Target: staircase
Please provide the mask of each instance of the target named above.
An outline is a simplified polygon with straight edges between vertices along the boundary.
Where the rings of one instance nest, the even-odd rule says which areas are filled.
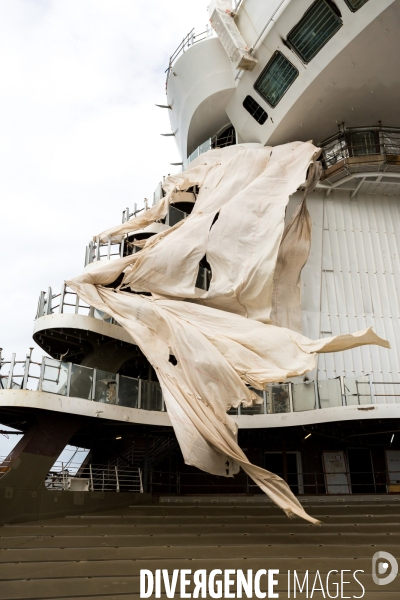
[[[368,600],[398,600],[400,591],[400,575],[388,586],[376,586],[372,580],[372,557],[376,551],[387,551],[400,560],[400,498],[395,496],[333,497],[311,497],[302,499],[309,513],[324,522],[320,528],[299,520],[290,520],[264,496],[244,497],[212,497],[162,497],[158,504],[137,506],[100,513],[0,527],[0,596],[1,600],[18,599],[71,599],[133,600],[139,597],[139,569],[169,569],[205,569],[209,572],[213,569],[254,569],[279,569],[277,590],[280,598],[287,598],[287,570],[296,570],[299,580],[303,581],[305,571],[309,569],[311,583],[318,569],[325,586],[326,574],[333,569],[339,572],[331,575],[331,596],[336,597],[334,583],[340,583],[340,571],[348,569],[343,580],[354,582],[345,586],[343,597],[361,597],[362,590],[352,577],[353,570],[364,570],[356,575],[366,590],[364,597]],[[324,598],[322,591],[315,591],[312,597],[316,600]],[[261,578],[261,589],[266,590],[267,578]],[[297,593],[296,598],[307,598],[306,593]],[[175,598],[180,597],[178,588]]]
[[[175,436],[153,436],[148,439],[148,457],[149,467],[154,467],[162,460],[168,456],[172,451],[179,447]],[[123,465],[127,465],[143,469],[146,453],[146,440],[143,438],[138,438],[132,446],[118,457],[108,461],[108,466]]]

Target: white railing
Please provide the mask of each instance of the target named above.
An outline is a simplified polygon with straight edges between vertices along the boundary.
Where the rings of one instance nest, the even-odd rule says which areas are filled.
[[[48,288],[47,292],[41,291],[39,298],[36,319],[55,313],[64,314],[79,314],[95,318],[111,324],[119,325],[110,315],[90,306],[79,298],[79,296],[64,283],[61,288],[60,293],[54,295],[51,287]]]
[[[230,127],[229,128],[225,127],[224,129],[229,131],[224,131],[209,138],[204,142],[198,146],[182,164],[182,171],[185,171],[189,166],[192,161],[202,154],[214,148],[223,148],[227,146],[234,145],[236,144],[236,134],[234,129]]]
[[[183,171],[185,171],[188,167],[192,161],[202,154],[208,151],[212,148],[212,140],[213,139],[209,138],[199,146],[192,152],[188,158],[183,161],[182,170]]]
[[[166,411],[160,383],[135,378],[44,357],[41,363],[32,360],[32,349],[24,360],[17,361],[14,353],[9,361],[2,360],[0,351],[0,389],[30,389],[102,403],[152,411]],[[298,412],[328,408],[400,403],[400,382],[376,382],[368,375],[356,378],[342,377],[331,379],[298,383],[282,383],[268,384],[264,391],[254,390],[260,397],[260,403],[248,408],[242,406],[231,410],[229,414],[246,415],[271,414]]]
[[[44,356],[41,363],[32,361],[30,352],[25,361],[17,361],[14,353],[9,361],[0,360],[0,389],[25,389],[57,394],[63,396],[79,398],[100,403],[109,404],[152,411],[165,411],[165,405],[159,383],[108,372],[100,369],[86,367],[53,359]],[[17,368],[22,367],[22,372]]]
[[[57,461],[45,479],[45,486],[47,490],[66,491],[123,492],[130,492],[143,493],[142,476],[140,468],[127,466],[113,465],[94,465],[91,463],[81,466],[72,464],[65,465]]]
[[[173,65],[179,57],[182,54],[186,51],[192,46],[198,42],[205,40],[216,35],[212,27],[208,23],[205,30],[201,32],[196,34],[194,28],[184,37],[176,49],[171,55],[169,60],[169,64],[166,70],[167,75],[166,82],[166,88],[167,90],[169,78],[172,70]]]

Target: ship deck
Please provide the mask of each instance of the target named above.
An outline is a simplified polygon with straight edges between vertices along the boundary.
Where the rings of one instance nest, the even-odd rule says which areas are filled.
[[[233,569],[279,569],[277,592],[287,590],[287,571],[296,569],[301,582],[307,569],[314,575],[318,568],[323,582],[331,569],[339,570],[339,575],[332,573],[332,584],[340,581],[340,570],[364,570],[356,575],[366,589],[366,598],[373,597],[379,600],[394,600],[399,594],[400,580],[379,588],[372,583],[371,573],[372,555],[379,550],[385,550],[400,559],[400,502],[398,496],[371,496],[351,497],[302,497],[308,512],[322,521],[322,527],[317,527],[300,520],[290,520],[265,497],[160,498],[159,503],[118,509],[110,511],[0,527],[0,596],[2,600],[21,599],[82,599],[125,600],[139,598],[139,569],[169,569]],[[359,596],[362,588],[352,580],[351,573],[344,573],[354,583],[345,587],[347,594]],[[315,592],[313,598],[323,598],[322,592]]]

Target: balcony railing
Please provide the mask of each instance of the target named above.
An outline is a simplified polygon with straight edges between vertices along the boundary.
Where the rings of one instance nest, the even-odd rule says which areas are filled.
[[[172,70],[173,65],[179,57],[183,53],[196,43],[215,36],[215,33],[211,26],[207,24],[205,30],[201,32],[196,34],[194,28],[184,37],[176,49],[170,57],[168,66],[166,70],[167,75],[166,80],[166,90],[167,90],[169,78]]]
[[[236,144],[236,135],[235,131],[233,127],[228,127],[225,131],[210,138],[198,146],[182,164],[182,171],[185,171],[189,166],[192,161],[202,154],[214,148],[222,148]]]
[[[368,164],[372,166],[387,165],[400,165],[400,128],[380,126],[358,127],[349,128],[343,127],[334,135],[321,142],[322,152],[322,160],[325,171],[336,170],[332,167],[351,167]]]
[[[65,284],[63,284],[60,293],[54,295],[50,286],[47,292],[41,291],[39,298],[36,319],[49,315],[57,313],[62,314],[79,314],[95,318],[111,324],[119,325],[110,315],[90,306],[81,300],[78,295]]]
[[[47,490],[65,491],[118,492],[128,492],[143,493],[142,476],[140,468],[127,465],[93,465],[92,463],[81,465],[67,464],[57,461],[48,474],[45,480],[45,486]]]
[[[32,360],[32,349],[24,361],[17,361],[14,353],[9,361],[5,361],[0,358],[0,389],[30,389],[112,405],[152,411],[166,411],[160,383],[130,377],[119,374],[44,357],[40,363]],[[298,383],[285,383],[267,384],[265,391],[253,390],[260,396],[260,403],[250,407],[241,407],[228,411],[233,415],[243,415],[280,414],[350,406],[358,406],[362,409],[367,410],[375,405],[400,403],[400,382],[374,382],[371,376],[352,378],[343,376],[332,379]]]
[[[82,462],[76,463],[70,461],[66,463],[57,460],[52,467],[45,479],[45,486],[47,490],[61,491],[128,492],[143,493],[142,476],[141,468],[127,464],[123,459],[117,459],[115,464],[111,464],[93,465],[91,462],[87,464]],[[0,480],[12,467],[12,461],[4,457],[0,457]]]
[[[399,493],[400,471],[338,471],[334,473],[323,471],[303,471],[287,472],[286,477],[289,486],[295,495],[324,495],[375,494]],[[242,470],[228,485],[224,477],[211,476],[207,473],[187,470],[183,471],[172,471],[150,470],[150,491],[154,494],[200,495],[205,494],[243,494],[252,495],[261,494],[260,488]],[[277,473],[280,477],[285,478],[285,473]]]

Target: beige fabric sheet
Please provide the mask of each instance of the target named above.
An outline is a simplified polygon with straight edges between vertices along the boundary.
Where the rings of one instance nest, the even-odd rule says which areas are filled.
[[[300,295],[301,287],[301,272],[308,259],[311,247],[312,223],[306,204],[306,196],[314,189],[320,178],[322,170],[321,162],[314,162],[310,165],[308,177],[302,200],[283,234],[279,249],[274,275],[271,320],[273,324],[291,329],[298,332],[302,332],[301,299]]]
[[[208,168],[193,211],[185,221],[185,226],[153,239],[151,245],[146,245],[145,250],[126,271],[123,285],[129,285],[132,290],[144,290],[160,296],[195,300],[207,305],[268,323],[271,317],[273,283],[274,271],[284,227],[284,217],[289,198],[305,180],[308,168],[318,150],[310,143],[295,142],[274,148],[261,148],[233,147],[204,154],[203,164],[194,169]],[[213,273],[210,288],[207,292],[195,287],[199,264],[205,255]],[[213,167],[208,169],[210,157],[219,161],[213,161]]]
[[[250,463],[236,442],[236,423],[225,411],[240,404],[250,405],[259,401],[259,397],[247,387],[246,383],[261,389],[270,381],[284,381],[286,377],[300,375],[315,367],[315,351],[347,349],[366,343],[374,343],[387,347],[387,342],[379,338],[370,330],[351,335],[314,341],[289,330],[249,320],[244,317],[215,309],[182,301],[156,300],[136,294],[118,292],[96,285],[96,275],[88,273],[68,283],[84,301],[113,316],[130,334],[154,367],[162,387],[168,411],[186,462],[212,474],[231,476],[241,467],[261,488],[274,501],[290,516],[297,515],[313,523],[318,523],[305,512],[286,484],[281,478]],[[172,354],[178,363],[174,366],[169,360]]]
[[[250,148],[236,146],[203,154],[192,169],[166,181],[167,196],[177,189],[186,189],[195,184],[201,186],[193,213],[174,227],[151,238],[139,253],[101,265],[68,282],[85,302],[113,316],[130,334],[154,367],[163,390],[167,408],[186,462],[215,475],[231,476],[241,468],[289,515],[297,515],[313,523],[318,521],[307,515],[284,481],[277,476],[250,463],[236,442],[236,423],[227,413],[230,407],[260,403],[260,397],[249,389],[249,385],[261,390],[269,383],[304,374],[316,367],[315,353],[344,350],[365,344],[389,345],[370,330],[314,341],[291,329],[270,324],[273,302],[275,318],[299,329],[299,280],[301,269],[308,255],[310,228],[304,201],[290,224],[282,241],[285,211],[289,197],[306,178],[307,171],[318,151],[312,144],[296,142],[275,148]],[[195,288],[199,262],[205,255],[212,268],[211,286],[207,292]],[[122,272],[126,273],[122,284],[133,290],[151,291],[152,297],[103,287],[114,282]],[[107,235],[122,235],[125,224],[119,230]],[[294,257],[298,244],[302,247],[298,258]],[[172,354],[178,363],[174,366],[169,359]]]

